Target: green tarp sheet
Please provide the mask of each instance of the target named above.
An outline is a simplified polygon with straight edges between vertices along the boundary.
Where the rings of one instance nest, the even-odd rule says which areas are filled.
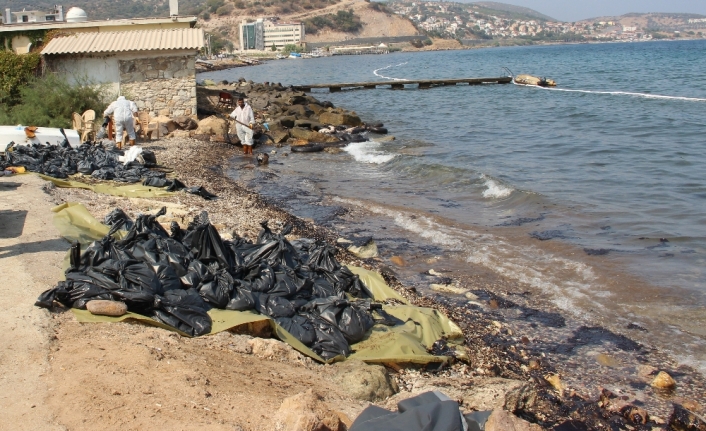
[[[422,364],[447,361],[446,357],[433,356],[426,351],[434,342],[444,337],[449,343],[463,345],[464,336],[460,328],[444,315],[433,309],[410,306],[404,298],[388,286],[378,273],[354,266],[348,266],[372,292],[376,301],[385,301],[392,298],[405,305],[384,306],[384,310],[406,323],[391,328],[377,323],[361,342],[351,345],[352,353],[348,358],[358,359],[370,363],[411,363]],[[94,218],[82,204],[67,203],[53,208],[55,225],[63,237],[70,241],[79,241],[83,244],[103,238],[108,232],[109,228]],[[213,321],[211,334],[227,330],[256,321],[268,321],[277,337],[302,353],[320,362],[327,362],[282,328],[268,317],[252,311],[241,312],[237,311],[214,309],[208,312]],[[146,316],[130,313],[119,317],[97,316],[85,310],[71,309],[78,321],[86,323],[131,321],[137,321],[177,332],[174,328],[168,326]],[[329,361],[333,362],[346,359],[338,357]]]
[[[124,197],[150,198],[172,196],[174,192],[169,192],[164,188],[160,188],[136,184],[122,185],[118,186],[105,183],[91,185],[82,182],[58,179],[48,176],[42,174],[38,174],[41,179],[52,182],[55,186],[63,188],[80,188],[94,191],[94,192],[103,194]]]

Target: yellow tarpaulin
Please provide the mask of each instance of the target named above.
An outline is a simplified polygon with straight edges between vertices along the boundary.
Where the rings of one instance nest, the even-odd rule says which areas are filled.
[[[37,174],[44,180],[52,182],[55,186],[65,188],[80,188],[95,191],[93,192],[104,194],[123,197],[149,198],[170,196],[174,194],[173,192],[167,192],[164,188],[160,188],[138,184],[133,184],[117,186],[103,183],[93,185],[81,182],[75,181],[58,179],[41,174]]]
[[[442,338],[453,344],[462,344],[464,339],[461,329],[443,314],[433,309],[402,305],[385,306],[383,310],[406,323],[392,327],[376,324],[361,342],[351,345],[352,353],[349,357],[371,363],[413,363],[422,364],[444,361],[448,358],[433,356],[426,351],[434,342]],[[78,241],[84,244],[103,238],[109,232],[109,227],[102,224],[91,215],[82,204],[66,203],[54,208],[54,223],[62,236],[71,241]],[[279,339],[287,343],[300,352],[320,362],[327,362],[268,317],[252,311],[238,311],[213,309],[208,312],[212,319],[212,334],[231,329],[246,324],[259,321],[268,321]],[[359,267],[348,266],[372,292],[375,301],[383,302],[389,299],[394,299],[405,304],[409,303],[401,295],[388,286],[379,274]],[[117,322],[133,320],[188,335],[149,317],[133,313],[118,317],[100,316],[92,314],[86,310],[71,309],[78,321],[86,323],[107,322]],[[338,356],[329,362],[345,359]]]

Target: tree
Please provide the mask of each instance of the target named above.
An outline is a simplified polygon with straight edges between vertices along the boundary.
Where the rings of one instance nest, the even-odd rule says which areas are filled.
[[[273,43],[271,47],[271,51],[273,51],[273,52],[277,50],[276,45]]]

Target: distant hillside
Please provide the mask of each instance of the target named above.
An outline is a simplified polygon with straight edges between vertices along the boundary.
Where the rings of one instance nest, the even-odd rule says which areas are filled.
[[[702,32],[706,31],[706,16],[702,15],[694,14],[662,13],[631,13],[620,16],[607,16],[594,18],[580,21],[581,24],[586,24],[590,25],[599,22],[613,22],[616,26],[625,27],[635,27],[638,31],[661,32],[672,32],[676,31],[689,32]]]
[[[65,12],[72,7],[76,6],[85,10],[91,20],[157,17],[169,17],[169,0],[71,0],[71,2],[64,3],[59,0],[5,0],[3,8],[9,8],[13,11],[32,10],[49,11],[57,4],[63,5]],[[179,0],[180,15],[198,14],[205,6],[206,0]]]
[[[508,18],[518,18],[525,17],[547,21],[557,21],[556,19],[529,8],[498,2],[470,2],[473,4],[491,10],[495,10],[511,14]]]

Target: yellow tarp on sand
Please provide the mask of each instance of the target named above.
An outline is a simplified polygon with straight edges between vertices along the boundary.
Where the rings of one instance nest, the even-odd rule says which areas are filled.
[[[350,346],[353,352],[349,357],[371,363],[413,363],[422,364],[444,361],[448,358],[430,355],[427,350],[436,341],[443,337],[450,343],[462,344],[464,339],[461,329],[443,314],[433,309],[410,306],[404,298],[386,284],[380,274],[358,267],[348,266],[372,292],[376,301],[396,300],[406,305],[385,306],[383,310],[406,323],[393,327],[377,324],[372,328],[363,340]],[[54,208],[54,223],[62,236],[71,241],[79,241],[83,244],[103,238],[110,229],[98,221],[81,204],[67,203]],[[320,362],[327,362],[278,325],[270,318],[252,311],[243,312],[228,310],[213,309],[208,313],[212,319],[212,334],[257,321],[268,321],[279,339],[287,343],[300,352]],[[146,316],[133,313],[128,313],[119,317],[97,316],[85,310],[71,309],[79,322],[103,322],[138,321],[169,330],[179,332],[173,328]],[[328,362],[345,359],[340,356]]]
[[[41,174],[38,174],[40,178],[53,183],[56,187],[67,188],[80,188],[95,191],[93,192],[121,197],[136,198],[144,198],[165,197],[173,195],[175,193],[166,191],[165,188],[160,188],[138,184],[131,184],[118,186],[102,183],[93,185],[77,181],[65,180],[55,178]]]

